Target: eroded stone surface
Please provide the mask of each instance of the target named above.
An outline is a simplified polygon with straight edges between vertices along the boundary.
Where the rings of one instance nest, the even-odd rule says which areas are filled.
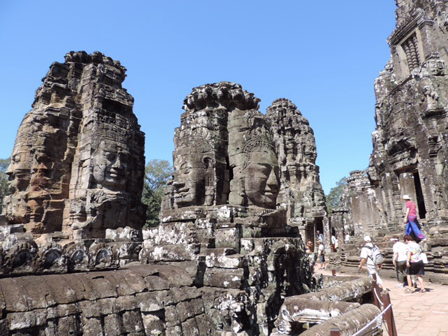
[[[199,290],[191,286],[191,278],[178,267],[164,266],[132,265],[130,267],[114,272],[101,272],[21,277],[9,279],[0,279],[0,292],[4,294],[0,299],[0,304],[5,310],[1,322],[1,328],[11,334],[43,333],[50,335],[64,335],[68,334],[81,335],[103,334],[112,335],[137,334],[143,335],[168,334],[170,329],[177,328],[177,335],[213,335],[212,321],[205,312],[203,296]]]
[[[336,211],[334,221],[335,227],[351,232],[360,238],[366,234],[380,238],[395,233],[403,236],[403,218],[406,211],[403,195],[409,195],[418,207],[417,214],[428,240],[425,246],[431,263],[425,267],[430,280],[446,283],[446,271],[448,264],[440,255],[440,250],[447,251],[448,243],[444,233],[448,224],[448,215],[446,210],[448,206],[447,161],[448,157],[447,138],[448,85],[447,68],[448,56],[447,51],[447,16],[448,8],[445,1],[417,1],[405,0],[397,2],[397,26],[388,39],[392,57],[375,82],[376,105],[375,110],[376,129],[372,134],[373,150],[366,176],[358,171],[351,173],[345,194],[344,207]],[[349,258],[360,254],[354,247],[351,252],[345,251],[346,265],[351,264]]]
[[[24,118],[18,132],[9,167],[6,172],[9,176],[11,195],[5,198],[4,214],[9,225],[21,224],[27,232],[38,235],[60,232],[67,234],[68,241],[89,238],[104,238],[105,230],[128,226],[140,229],[144,222],[143,208],[140,201],[143,183],[144,165],[144,136],[132,111],[133,99],[121,85],[125,78],[125,68],[118,62],[97,52],[90,55],[84,52],[71,52],[66,55],[64,63],[54,62],[36,93],[33,108]]]
[[[210,306],[206,309],[212,318],[216,330],[223,332],[269,334],[284,297],[308,292],[316,288],[317,282],[312,275],[312,267],[304,252],[303,236],[313,240],[315,228],[322,230],[326,213],[322,188],[319,182],[318,168],[315,164],[316,150],[313,132],[308,122],[291,102],[285,99],[276,100],[266,116],[258,111],[259,99],[236,83],[222,82],[197,87],[185,98],[181,126],[175,131],[174,176],[167,189],[161,213],[162,225],[144,233],[145,240],[139,257],[146,263],[157,262],[175,265],[187,265],[195,285],[202,287]]]

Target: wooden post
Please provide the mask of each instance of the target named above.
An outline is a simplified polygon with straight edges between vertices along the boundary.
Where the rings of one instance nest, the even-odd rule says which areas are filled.
[[[332,328],[331,330],[330,328],[330,336],[340,336],[341,334],[340,330],[336,328]]]
[[[376,274],[373,274],[372,277],[373,277],[372,286],[372,292],[374,299],[374,305],[378,307],[381,311],[381,306],[379,301],[378,298],[379,294],[380,296],[380,291],[378,286],[377,283]]]
[[[398,336],[393,313],[392,306],[384,313],[383,318],[388,328],[388,332],[389,336]],[[390,296],[388,292],[384,292],[386,293],[382,293],[382,299],[384,306],[384,307],[388,307],[391,303]]]

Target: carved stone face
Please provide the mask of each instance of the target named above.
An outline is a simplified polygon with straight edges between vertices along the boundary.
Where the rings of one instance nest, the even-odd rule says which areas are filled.
[[[256,151],[252,152],[250,156],[250,161],[247,165],[244,171],[245,179],[245,191],[249,201],[249,203],[260,207],[271,208],[275,208],[277,196],[279,191],[279,181],[278,177],[279,169],[276,156],[273,151],[267,148],[263,148]]]
[[[16,192],[25,191],[28,186],[30,181],[32,158],[30,151],[24,145],[15,147],[11,156],[11,162],[6,172],[9,177],[10,189],[12,193]]]
[[[201,157],[193,155],[188,157],[187,157],[185,162],[183,162],[177,170],[175,180],[173,184],[176,190],[175,203],[181,206],[194,205],[203,204],[205,193],[205,182],[206,168]]]
[[[93,177],[94,185],[99,186],[116,191],[120,191],[126,183],[128,174],[128,164],[130,159],[129,155],[129,151],[118,144],[114,142],[105,140],[101,142],[98,149],[94,152],[93,157],[94,166],[93,171]]]

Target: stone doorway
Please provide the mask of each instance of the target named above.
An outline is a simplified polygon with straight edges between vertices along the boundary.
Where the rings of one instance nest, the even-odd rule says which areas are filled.
[[[420,178],[418,171],[413,174],[414,180],[415,189],[416,197],[416,201],[418,209],[418,215],[420,219],[422,219],[426,218],[426,209],[421,185]]]

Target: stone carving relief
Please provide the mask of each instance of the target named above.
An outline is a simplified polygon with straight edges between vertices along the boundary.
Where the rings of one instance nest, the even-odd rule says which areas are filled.
[[[279,187],[279,168],[272,140],[265,136],[261,135],[255,135],[246,141],[243,148],[243,153],[245,154],[243,167],[244,181],[244,189],[248,200],[248,204],[266,208],[275,208]]]
[[[163,204],[166,209],[198,205],[216,205],[221,204],[252,205],[271,208],[275,208],[278,191],[278,164],[270,132],[262,114],[256,110],[259,100],[235,83],[222,82],[214,84],[208,84],[197,88],[183,101],[186,112],[182,115],[181,126],[175,131],[174,177],[167,190],[167,199]]]
[[[288,197],[300,204],[312,224],[317,209],[324,211],[319,216],[325,216],[323,192],[319,182],[318,169],[315,165],[316,151],[313,133],[308,122],[296,109],[281,116],[281,122],[273,117],[263,115],[258,109],[259,100],[236,83],[223,82],[195,87],[184,101],[185,112],[181,117],[181,126],[175,130],[174,175],[167,188],[160,217],[161,225],[144,232],[145,239],[140,254],[141,261],[183,265],[190,270],[196,285],[204,291],[215,304],[208,312],[216,324],[216,330],[267,334],[271,331],[283,297],[309,291],[316,286],[298,227],[290,225],[287,215],[292,203],[284,201]],[[284,204],[279,204],[280,193]],[[289,170],[294,173],[290,181]],[[289,146],[285,152],[285,143]]]
[[[25,231],[37,236],[64,233],[69,241],[87,238],[103,238],[106,229],[129,225],[140,229],[144,222],[144,211],[140,201],[143,184],[144,166],[144,136],[132,111],[133,99],[121,86],[125,78],[126,69],[118,62],[97,52],[90,55],[84,52],[71,52],[66,55],[64,63],[53,63],[41,87],[37,90],[33,108],[24,118],[18,132],[9,167],[6,172],[9,176],[11,195],[6,197],[4,215],[9,225],[22,225]]]

